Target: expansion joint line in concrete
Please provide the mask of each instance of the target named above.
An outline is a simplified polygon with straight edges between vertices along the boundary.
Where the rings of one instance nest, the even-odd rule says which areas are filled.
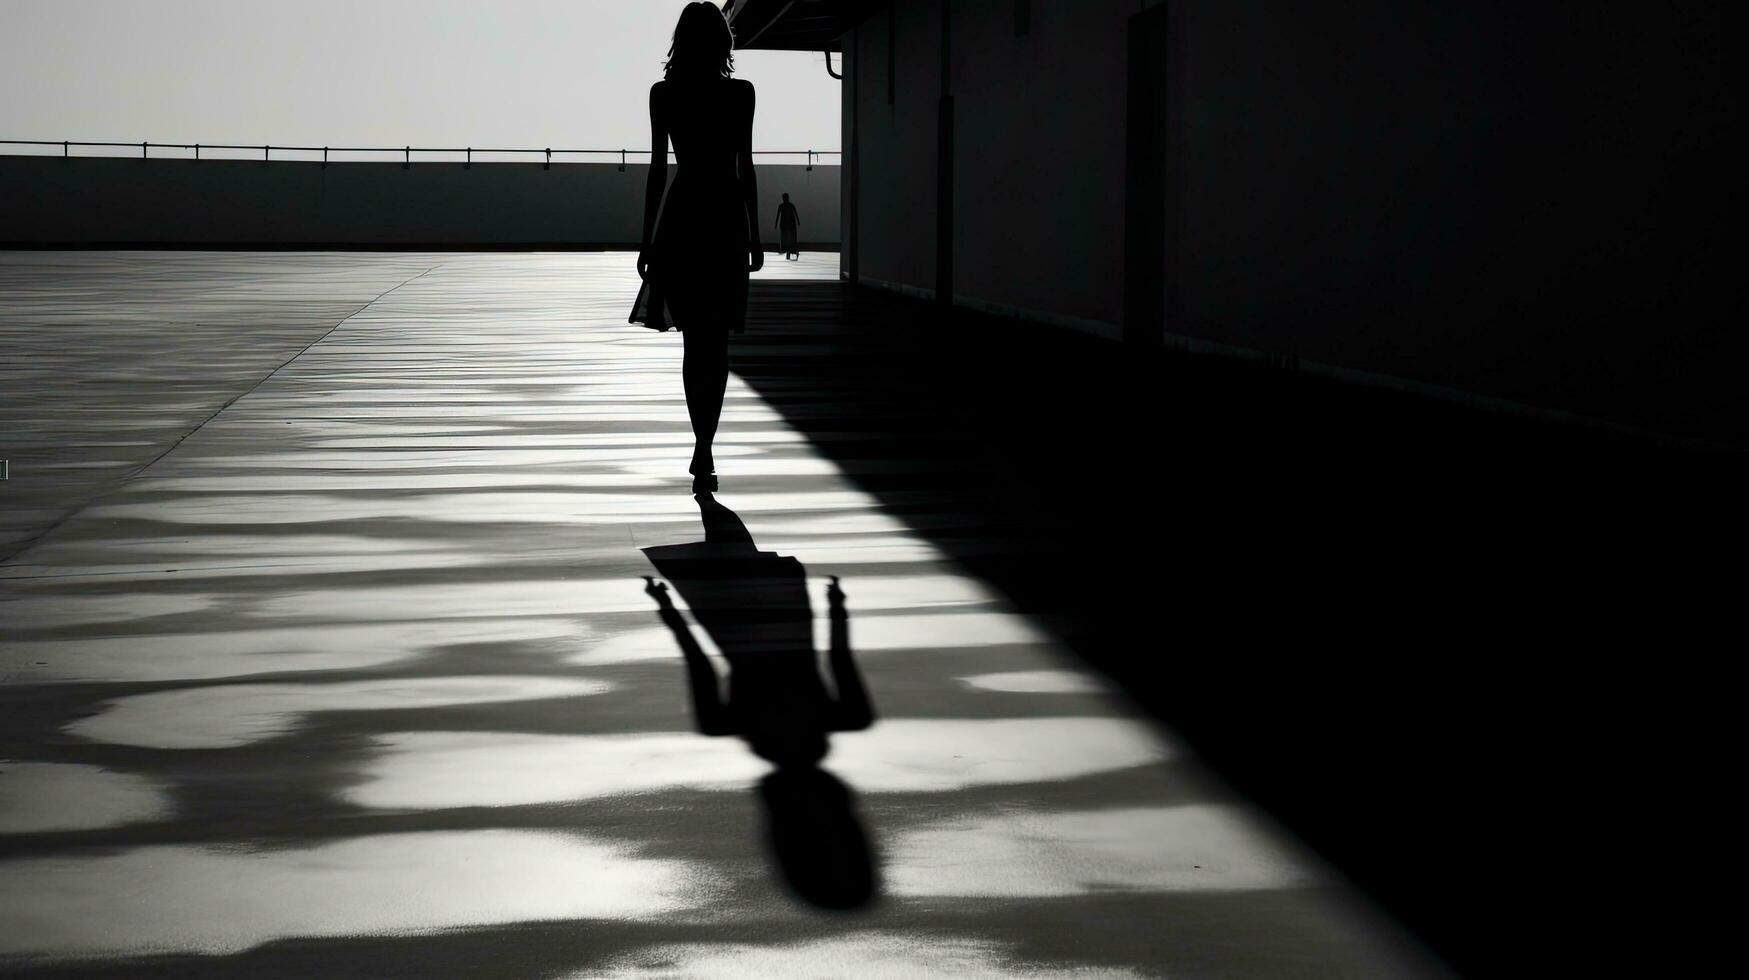
[[[298,350],[245,390],[226,400],[205,418],[173,440],[169,446],[130,472],[114,485],[98,493],[54,521],[37,534],[29,538],[0,564],[10,563],[27,553],[34,545],[73,517],[135,480],[180,446],[185,440],[203,428],[235,403],[253,393],[309,350],[324,341],[342,326],[392,293],[427,275],[441,266],[431,266],[385,290],[336,322],[319,336]]]

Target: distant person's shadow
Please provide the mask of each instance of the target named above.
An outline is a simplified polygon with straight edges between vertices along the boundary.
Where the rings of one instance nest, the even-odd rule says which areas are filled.
[[[723,699],[717,674],[661,582],[646,576],[647,588],[684,654],[698,727],[703,735],[737,735],[776,769],[762,780],[759,792],[766,809],[769,845],[782,875],[802,898],[824,908],[849,909],[868,904],[877,891],[874,853],[858,820],[850,790],[818,765],[829,751],[829,732],[867,729],[874,720],[871,702],[851,656],[844,596],[835,577],[828,591],[831,642],[827,660],[834,690],[828,691],[818,667],[804,567],[794,558],[759,550],[738,515],[706,493],[698,498],[706,534],[704,542],[643,549],[656,570],[678,590],[697,622],[709,635],[729,664],[728,697]]]

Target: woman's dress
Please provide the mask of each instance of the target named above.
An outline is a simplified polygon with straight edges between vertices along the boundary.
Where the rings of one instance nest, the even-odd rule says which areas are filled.
[[[685,102],[671,114],[670,131],[676,158],[676,173],[668,187],[646,257],[648,271],[629,320],[657,330],[719,330],[740,334],[744,330],[749,264],[749,238],[746,213],[736,169],[737,126],[746,127],[745,110],[735,112],[737,88],[748,83],[723,79],[666,83],[665,98]]]
[[[782,254],[787,255],[799,252],[797,241],[798,223],[798,216],[793,205],[786,203],[779,206],[778,224],[780,233],[780,246]]]

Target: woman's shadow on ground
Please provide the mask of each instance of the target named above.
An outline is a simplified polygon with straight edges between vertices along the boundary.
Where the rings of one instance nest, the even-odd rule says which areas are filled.
[[[698,727],[703,735],[737,735],[776,769],[762,780],[758,791],[766,810],[769,847],[782,875],[800,897],[823,908],[848,909],[866,905],[877,894],[876,858],[857,817],[851,790],[817,765],[829,750],[829,732],[867,729],[873,722],[873,708],[848,647],[848,616],[836,577],[828,590],[831,641],[827,659],[833,689],[828,690],[818,666],[804,566],[794,558],[759,550],[740,518],[707,493],[698,497],[706,536],[703,542],[643,549],[662,578],[670,581],[730,665],[726,700],[716,672],[661,582],[646,576],[647,588],[684,654]]]

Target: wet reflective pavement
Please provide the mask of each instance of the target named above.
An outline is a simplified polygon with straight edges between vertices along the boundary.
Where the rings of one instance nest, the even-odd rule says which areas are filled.
[[[644,551],[706,539],[685,471],[692,445],[680,384],[680,340],[624,323],[636,283],[627,254],[14,254],[3,255],[7,440],[62,452],[57,491],[18,464],[4,491],[17,552],[0,567],[0,962],[8,972],[152,975],[811,976],[1420,976],[1441,972],[1417,947],[1056,643],[1049,622],[1023,613],[915,531],[950,526],[994,553],[1005,543],[984,517],[926,489],[871,497],[818,448],[822,439],[869,442],[856,467],[890,476],[962,465],[883,442],[868,429],[801,436],[785,419],[810,410],[807,392],[777,408],[732,376],[717,451],[723,504],[761,550],[800,562],[817,651],[831,645],[826,582],[841,577],[854,659],[876,713],[872,726],[833,734],[820,768],[848,790],[849,819],[867,838],[876,894],[851,910],[823,910],[799,894],[775,855],[819,825],[776,809],[771,766],[740,739],[699,735],[682,655],[642,577],[659,575]],[[770,266],[764,277],[836,278],[836,255]],[[693,628],[715,672],[731,674],[714,636]],[[63,382],[92,376],[89,402]]]

